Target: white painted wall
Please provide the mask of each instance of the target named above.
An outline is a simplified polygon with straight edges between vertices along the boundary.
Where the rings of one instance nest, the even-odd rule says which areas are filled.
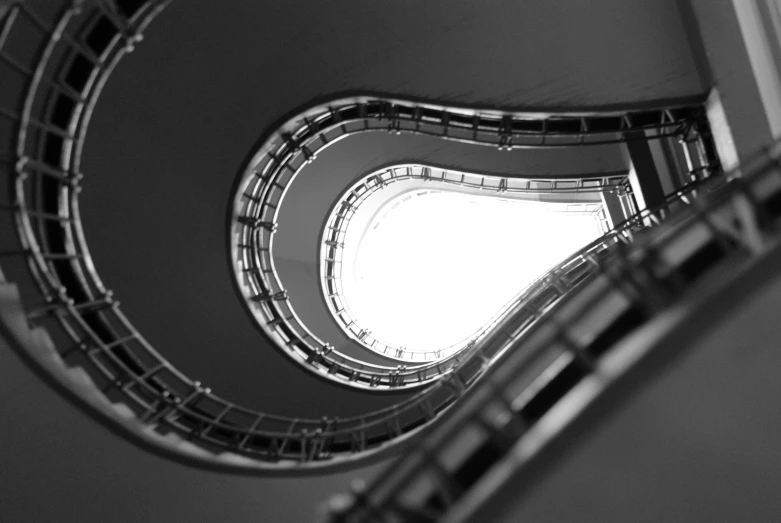
[[[709,112],[709,117],[723,163],[727,168],[731,168],[740,160],[746,159],[771,141],[773,136],[749,55],[741,31],[740,23],[732,0],[682,0],[681,9],[699,68],[703,75],[703,82],[715,87],[718,93],[712,98],[714,102]]]

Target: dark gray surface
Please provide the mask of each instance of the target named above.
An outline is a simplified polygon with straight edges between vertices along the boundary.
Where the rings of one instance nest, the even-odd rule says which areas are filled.
[[[0,518],[4,523],[75,522],[135,523],[142,522],[280,522],[299,523],[313,520],[318,504],[332,494],[348,490],[351,478],[358,476],[371,477],[382,465],[357,471],[316,478],[251,478],[217,474],[188,468],[147,453],[110,433],[58,396],[31,373],[0,338],[0,498]]]

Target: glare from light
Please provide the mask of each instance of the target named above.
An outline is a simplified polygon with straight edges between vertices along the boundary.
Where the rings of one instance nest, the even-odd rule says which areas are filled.
[[[465,340],[482,326],[526,285],[553,265],[597,237],[600,233],[593,215],[543,210],[550,207],[534,202],[503,200],[493,197],[430,191],[420,196],[409,194],[398,199],[370,223],[353,260],[346,260],[344,288],[344,297],[357,323],[375,338],[389,345],[417,352],[442,349]]]

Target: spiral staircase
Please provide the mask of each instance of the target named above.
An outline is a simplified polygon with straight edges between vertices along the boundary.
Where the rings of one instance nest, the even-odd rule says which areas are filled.
[[[781,196],[780,146],[771,144],[744,158],[739,168],[722,171],[703,95],[622,108],[546,111],[487,109],[420,98],[363,93],[321,99],[293,111],[266,130],[240,170],[229,211],[227,240],[233,284],[250,321],[257,323],[260,335],[312,380],[387,397],[386,405],[356,416],[282,416],[229,401],[173,365],[126,317],[117,298],[98,275],[83,226],[80,195],[90,176],[81,172],[88,127],[99,96],[122,57],[142,43],[142,34],[169,2],[136,0],[65,2],[13,2],[2,11],[0,51],[5,86],[0,110],[4,185],[0,330],[10,350],[7,368],[30,372],[110,434],[115,447],[134,445],[183,475],[202,475],[247,494],[255,477],[286,477],[350,471],[392,456],[400,456],[367,486],[355,483],[352,494],[332,499],[329,517],[335,521],[460,521],[484,515],[513,497],[513,485],[532,483],[565,442],[570,443],[617,401],[638,392],[662,364],[686,349],[675,340],[708,333],[707,316],[726,315],[753,298],[748,291],[774,279]],[[676,185],[661,203],[639,211],[520,290],[462,349],[434,362],[403,366],[387,360],[361,361],[319,338],[297,314],[276,269],[273,252],[279,214],[292,184],[315,159],[351,136],[379,132],[427,137],[507,151],[533,147],[551,149],[679,139],[687,183]],[[508,191],[517,177],[485,173],[478,189],[441,173],[441,180],[472,190]],[[385,179],[374,172],[348,191],[343,215],[362,195],[391,181],[393,168]],[[333,276],[340,231],[334,226],[325,253],[324,275]],[[9,370],[9,398],[24,401],[16,391],[31,387]],[[341,310],[338,295],[325,288],[333,310]],[[608,180],[581,175],[572,182],[581,190],[589,179]],[[432,184],[432,168],[422,168],[420,177]],[[597,192],[612,184],[598,181]]]

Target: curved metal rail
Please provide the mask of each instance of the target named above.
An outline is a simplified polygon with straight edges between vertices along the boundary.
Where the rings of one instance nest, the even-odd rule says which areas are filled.
[[[477,194],[503,195],[524,194],[572,194],[597,193],[608,190],[616,190],[625,193],[631,192],[626,172],[570,178],[548,178],[517,175],[511,177],[468,172],[417,163],[413,164],[396,164],[371,172],[345,190],[333,205],[322,231],[318,258],[321,292],[330,312],[344,332],[352,339],[372,351],[388,357],[403,360],[403,365],[434,361],[438,362],[477,342],[487,332],[496,316],[492,316],[485,324],[459,342],[427,351],[412,351],[380,341],[361,325],[349,307],[342,285],[342,271],[347,230],[355,214],[369,197],[395,183],[413,180],[426,182],[434,189],[439,186],[465,188]],[[600,227],[605,223],[602,203],[586,202],[568,203],[551,203],[551,207],[564,207],[565,211],[598,215]],[[438,367],[443,373],[449,371],[455,361],[450,359],[451,364]],[[609,229],[602,229],[603,233],[609,233]]]
[[[289,358],[318,376],[355,387],[378,390],[417,386],[421,367],[403,368],[369,364],[343,354],[313,334],[297,316],[274,267],[273,242],[279,210],[287,190],[305,165],[314,161],[318,152],[345,137],[360,133],[381,131],[427,135],[466,143],[491,146],[506,150],[516,147],[553,147],[613,143],[652,138],[680,137],[693,178],[707,177],[714,168],[708,159],[716,156],[708,151],[709,141],[702,136],[704,114],[699,106],[672,107],[641,111],[616,111],[608,113],[570,113],[558,115],[449,107],[386,97],[364,96],[332,100],[298,111],[260,140],[255,153],[244,166],[233,192],[234,196],[229,226],[229,249],[235,282],[247,310],[261,328]],[[445,368],[447,360],[422,365],[429,382],[439,376],[436,365]]]
[[[568,294],[551,308],[547,321],[534,323],[527,331],[525,345],[508,353],[501,366],[494,367],[484,376],[481,385],[468,391],[456,411],[367,488],[357,484],[354,494],[333,499],[329,521],[345,523],[371,522],[435,522],[446,516],[461,521],[482,502],[508,477],[507,467],[499,465],[507,458],[516,472],[533,459],[648,352],[634,350],[641,339],[625,345],[619,342],[706,281],[710,288],[726,285],[725,279],[748,268],[771,249],[779,250],[781,215],[781,141],[729,176],[730,182],[694,200],[689,207],[678,209],[663,226],[638,232],[634,243],[625,245],[606,263],[599,263],[599,276],[588,281],[576,292]]]
[[[139,39],[144,28],[165,5],[165,1],[122,0],[110,1],[45,3],[46,12],[33,12],[27,4],[15,3],[3,18],[0,33],[0,61],[19,76],[21,87],[16,96],[5,96],[0,116],[12,129],[4,138],[14,142],[2,159],[2,174],[6,179],[11,201],[1,204],[17,237],[4,239],[0,329],[15,349],[42,377],[90,415],[121,436],[149,450],[192,466],[248,474],[292,474],[354,466],[356,462],[385,454],[432,425],[466,390],[525,340],[528,327],[548,315],[551,305],[572,289],[594,279],[599,269],[618,254],[615,246],[631,240],[633,229],[649,220],[660,220],[694,194],[694,186],[671,199],[664,209],[640,215],[555,268],[514,303],[483,340],[459,354],[458,368],[424,391],[392,407],[350,418],[301,419],[263,414],[222,399],[200,383],[185,376],[161,356],[126,319],[112,293],[103,284],[94,268],[81,225],[78,196],[81,181],[80,156],[92,109],[114,65]],[[330,131],[342,135],[355,123],[375,125],[390,108],[398,115],[403,106],[387,101],[333,103],[324,117],[306,117],[305,134],[316,127],[326,134],[288,135],[284,126],[273,135],[287,134],[288,138],[263,154],[262,176],[252,174],[253,188],[244,199],[255,198],[254,189],[278,190],[276,174],[294,172],[309,139],[327,142]],[[619,122],[613,130],[647,122],[652,112],[664,128],[687,126],[700,111],[688,108],[604,117],[555,118],[540,120],[551,135],[566,122]],[[469,119],[478,123],[470,132],[507,144],[507,135],[483,129],[491,122],[504,122],[502,117],[487,115]],[[11,54],[10,41],[18,36],[18,43],[27,47],[28,64]],[[410,125],[430,126],[430,109],[420,107],[412,112],[421,116]],[[407,376],[382,375],[389,385]],[[325,125],[323,118],[342,118],[340,123]],[[450,119],[450,111],[437,111],[438,119]],[[236,226],[245,234],[253,226],[242,223]],[[314,361],[323,355],[315,350],[307,354]],[[515,333],[510,340],[504,337],[509,328]],[[265,175],[270,185],[257,185]],[[453,122],[443,128],[455,133]],[[320,363],[327,369],[335,368],[333,363]]]

